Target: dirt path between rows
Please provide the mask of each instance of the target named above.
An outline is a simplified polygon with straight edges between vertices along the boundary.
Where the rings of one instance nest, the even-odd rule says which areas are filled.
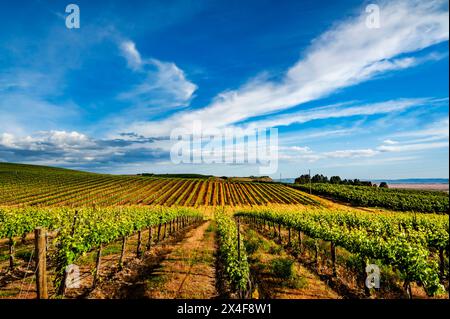
[[[255,231],[244,225],[243,233],[250,245],[254,247],[254,251],[249,256],[251,272],[256,280],[257,287],[256,292],[257,298],[266,299],[341,299],[342,297],[335,291],[329,287],[315,274],[310,271],[297,261],[292,259],[284,249]],[[279,277],[272,269],[274,263],[280,264],[281,263],[286,264],[287,260],[292,262],[292,268],[281,266],[281,274],[286,275],[286,270],[290,268],[292,272],[292,276],[284,277]]]
[[[214,232],[211,226],[211,222],[205,222],[178,235],[155,247],[141,259],[135,259],[121,271],[112,278],[104,282],[86,297],[90,298],[137,299],[157,299],[164,298],[168,299],[183,298],[213,298],[217,295],[215,287],[216,283],[215,274],[215,249]]]
[[[157,298],[176,299],[180,298],[201,299],[209,299],[217,297],[216,287],[215,266],[215,251],[216,251],[213,227],[210,220],[186,234],[186,240],[176,244],[173,250],[155,271],[149,281],[147,287],[146,297],[151,298]]]

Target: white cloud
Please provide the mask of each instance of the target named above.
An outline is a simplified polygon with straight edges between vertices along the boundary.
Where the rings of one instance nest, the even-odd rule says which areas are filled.
[[[382,152],[417,152],[431,149],[444,148],[449,146],[449,123],[448,118],[444,118],[444,119],[431,123],[425,128],[418,130],[412,130],[395,134],[393,134],[396,140],[388,139],[384,140],[382,145],[377,147],[377,151]]]
[[[376,147],[361,149],[349,149],[317,152],[306,146],[299,147],[293,146],[288,147],[284,146],[280,148],[280,159],[291,160],[305,160],[309,162],[330,159],[345,159],[368,158],[377,157],[391,153],[418,153],[432,149],[449,148],[449,121],[447,117],[432,123],[420,130],[403,132],[391,135],[396,139],[389,138],[384,140],[382,144]],[[380,161],[391,161],[392,156],[381,158]],[[399,159],[404,158],[406,162],[407,156],[395,157]],[[286,140],[282,140],[285,142],[289,141],[290,137]]]
[[[390,146],[388,145],[382,145],[377,148],[379,151],[384,152],[395,152],[416,151],[420,151],[432,149],[448,147],[450,142],[446,142],[424,143],[411,144]]]
[[[337,159],[341,158],[345,159],[367,157],[372,157],[380,153],[378,150],[370,149],[360,149],[338,150],[333,151],[319,152],[313,151],[310,147],[306,146],[301,147],[297,146],[290,146],[288,147],[280,147],[280,159],[289,160],[305,160],[309,162],[314,162],[319,160],[330,159],[330,158]]]
[[[388,140],[384,140],[383,143],[383,144],[394,145],[399,143],[400,142],[396,141],[390,139],[386,139]]]
[[[395,133],[391,135],[395,140],[388,139],[382,142],[386,145],[403,144],[419,144],[427,142],[445,141],[449,140],[449,118],[444,118],[442,119],[431,123],[427,125],[423,128],[418,130],[410,130],[403,132]]]
[[[171,128],[181,126],[199,120],[213,127],[223,127],[256,116],[272,113],[324,97],[343,88],[360,83],[385,72],[415,66],[420,60],[406,55],[448,40],[448,11],[445,1],[424,2],[420,1],[400,1],[396,2],[387,2],[381,6],[382,26],[378,29],[368,29],[365,24],[366,16],[364,11],[358,16],[339,23],[315,40],[300,60],[286,72],[281,81],[275,82],[262,78],[254,79],[237,90],[225,92],[217,96],[211,104],[204,108],[196,111],[179,113],[167,120],[159,123],[140,122],[132,125],[134,130],[144,134],[152,135],[168,132]]]
[[[75,131],[70,132],[62,131],[52,131],[48,132],[39,132],[44,141],[52,143],[60,147],[84,147],[94,145],[85,134],[79,133]]]
[[[165,89],[166,91],[171,93],[178,101],[189,101],[192,97],[197,88],[197,86],[187,80],[184,72],[178,67],[173,63],[168,63],[153,59],[152,61],[158,70],[158,77],[156,81],[156,85]]]
[[[296,152],[305,153],[310,153],[311,151],[311,149],[309,147],[305,146],[306,147],[294,146],[290,146],[292,147],[287,147],[287,150],[291,150]]]
[[[249,126],[250,128],[261,127],[286,126],[296,123],[304,123],[315,120],[347,117],[359,115],[366,115],[383,114],[402,111],[412,107],[422,105],[426,103],[433,103],[433,100],[424,98],[422,99],[400,99],[368,104],[356,105],[348,107],[347,104],[339,105],[333,105],[315,108],[277,116],[273,116],[269,119],[252,122]]]
[[[119,46],[122,54],[125,58],[127,61],[129,67],[135,70],[139,69],[142,65],[142,61],[141,56],[137,49],[135,43],[132,41],[126,40],[122,42],[121,42]]]
[[[87,148],[95,145],[95,143],[85,135],[77,132],[56,131],[52,130],[53,131],[42,131],[32,135],[21,137],[8,133],[3,133],[0,137],[0,145],[7,146],[16,149],[33,150],[64,149]]]
[[[155,59],[151,59],[145,64],[153,67],[148,70],[144,81],[136,86],[130,91],[120,94],[119,98],[140,102],[148,106],[154,105],[163,109],[166,107],[179,106],[187,104],[191,99],[197,88],[197,86],[186,79],[184,72],[173,63],[160,61]]]
[[[393,135],[398,138],[413,137],[417,138],[434,137],[443,139],[444,138],[448,139],[449,135],[449,121],[448,116],[436,122],[430,124],[426,127],[422,129],[416,130],[409,130],[405,132],[397,133]]]
[[[62,165],[67,167],[78,168],[88,167],[92,169],[100,167],[105,168],[109,168],[126,163],[132,163],[153,162],[168,158],[168,152],[155,145],[154,140],[135,135],[126,136],[122,139],[119,138],[110,140],[104,139],[102,140],[91,138],[84,134],[74,131],[70,132],[64,131],[42,131],[31,135],[21,136],[8,133],[0,134],[0,156],[3,160],[11,162],[25,162],[36,163],[44,165]]]
[[[167,108],[188,105],[193,97],[194,93],[197,89],[196,85],[188,80],[183,70],[178,67],[174,62],[165,62],[154,58],[142,59],[141,55],[137,49],[135,43],[129,40],[125,40],[119,44],[122,54],[126,59],[129,67],[141,77],[140,83],[136,85],[130,90],[120,94],[119,98],[123,100],[128,100],[133,103],[135,108],[147,109],[158,108],[163,111],[167,111]]]
[[[13,148],[14,146],[15,148],[14,141],[14,135],[13,135],[9,133],[2,133],[0,136],[0,145],[2,145]]]
[[[375,150],[371,149],[359,149],[355,150],[339,150],[330,152],[326,152],[323,154],[327,157],[334,158],[351,158],[366,157],[370,157],[374,156],[379,153]]]

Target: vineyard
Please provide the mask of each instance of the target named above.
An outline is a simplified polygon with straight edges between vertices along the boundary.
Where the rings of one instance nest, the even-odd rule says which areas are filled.
[[[305,194],[280,184],[268,183],[237,182],[214,178],[201,179],[189,178],[169,178],[155,177],[102,175],[68,170],[13,164],[0,164],[0,206],[51,206],[58,207],[62,206],[71,207],[98,206],[153,205],[198,207],[203,206],[222,206],[265,205],[270,203],[291,204],[317,204]]]
[[[302,253],[305,247],[304,235],[313,240],[312,246],[315,253],[314,262],[318,262],[319,247],[318,240],[328,243],[327,248],[330,252],[329,256],[332,266],[331,277],[336,277],[336,252],[338,247],[358,257],[362,264],[359,271],[370,264],[383,265],[401,274],[397,277],[403,281],[403,286],[407,294],[411,294],[411,283],[415,283],[421,286],[429,296],[445,293],[448,288],[449,224],[448,216],[443,216],[426,214],[392,213],[382,213],[376,214],[362,212],[357,215],[351,211],[333,211],[321,209],[312,209],[302,210],[285,208],[281,210],[260,208],[262,209],[240,210],[235,216],[239,217],[260,231],[267,231],[281,243],[283,236],[287,237],[287,246],[291,248],[295,247],[295,254]]]
[[[397,189],[391,189],[361,186],[313,183],[312,185],[300,184],[291,185],[291,187],[304,191],[309,192],[310,188],[313,194],[326,196],[358,206],[369,207],[379,207],[399,211],[407,211],[445,213],[449,211],[449,197],[447,193],[434,191],[405,190]]]
[[[96,283],[101,260],[102,250],[107,249],[108,245],[118,241],[122,243],[121,254],[117,264],[118,269],[123,267],[123,259],[128,237],[129,238],[137,234],[138,240],[135,254],[139,257],[145,249],[150,249],[155,244],[177,231],[193,223],[198,223],[202,220],[202,216],[198,211],[186,208],[176,209],[157,207],[112,207],[114,208],[94,209],[90,208],[76,209],[59,208],[55,209],[0,209],[0,239],[7,239],[8,247],[9,271],[16,270],[15,251],[20,237],[23,244],[27,235],[35,230],[44,228],[50,232],[45,235],[45,246],[52,246],[53,250],[46,255],[45,259],[51,260],[53,280],[52,284],[54,295],[64,295],[67,272],[67,267],[77,262],[83,256],[94,251],[97,251],[97,260],[93,275],[94,287]],[[143,236],[146,231],[147,235],[145,241]]]
[[[315,194],[327,191],[326,196],[337,197],[356,206],[377,206],[385,209],[370,209],[339,204],[278,183],[232,181],[225,179],[205,176],[114,176],[43,167],[0,163],[0,298],[218,298],[300,298],[448,298],[449,284],[449,236],[448,199],[439,193],[391,190],[312,184]],[[376,269],[381,279],[376,287],[368,287],[367,276]]]
[[[248,262],[243,243],[240,239],[240,235],[232,217],[223,212],[216,212],[215,217],[217,223],[219,242],[219,253],[222,263],[227,266],[225,268],[225,276],[231,287],[230,287],[232,291],[238,292],[239,297],[244,298],[244,293],[248,288],[250,273]]]
[[[24,274],[24,278],[33,278],[38,272],[29,270],[31,260],[41,255],[39,248],[45,251],[46,276],[44,281],[49,285],[44,294],[54,298],[60,296],[78,298],[88,289],[96,289],[105,278],[105,267],[110,275],[119,272],[129,264],[126,260],[126,250],[133,260],[146,260],[151,252],[190,227],[196,229],[207,220],[214,223],[218,246],[217,273],[228,298],[250,298],[260,293],[266,296],[275,289],[288,289],[302,291],[295,282],[305,274],[293,274],[295,264],[304,265],[312,287],[321,286],[340,293],[345,286],[346,298],[385,297],[397,290],[397,296],[404,296],[439,297],[446,296],[448,290],[449,240],[449,221],[446,215],[412,213],[373,213],[351,210],[333,210],[309,206],[281,205],[255,208],[213,208],[214,212],[201,211],[191,208],[181,208],[129,206],[102,208],[0,208],[0,265],[7,268],[6,273],[0,272],[0,293],[2,278],[14,281],[13,274]],[[88,288],[74,289],[68,285],[68,276],[71,266],[83,264],[89,257],[91,261],[84,273],[89,279]],[[368,265],[378,265],[387,288],[380,291],[366,289],[361,274],[366,271]],[[47,232],[41,247],[34,247],[25,239],[35,232],[35,246],[43,228]],[[268,267],[255,257],[255,251],[266,249],[264,260],[271,258],[270,269],[264,272],[261,267]],[[116,252],[106,261],[102,260],[107,253]],[[271,288],[266,288],[268,275],[270,285],[278,284]],[[286,282],[294,287],[286,288]]]

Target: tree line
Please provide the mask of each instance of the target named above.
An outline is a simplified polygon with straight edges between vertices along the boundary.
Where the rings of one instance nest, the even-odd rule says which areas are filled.
[[[347,185],[362,186],[377,187],[377,184],[374,184],[370,181],[362,181],[358,179],[343,179],[339,176],[332,176],[329,178],[321,174],[317,174],[311,177],[311,183],[317,183],[338,184]],[[310,181],[310,175],[304,174],[294,180],[296,184],[308,184]],[[379,187],[388,188],[388,184],[385,182],[381,182]]]

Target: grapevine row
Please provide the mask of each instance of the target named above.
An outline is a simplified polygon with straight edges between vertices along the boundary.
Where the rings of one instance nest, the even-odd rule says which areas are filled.
[[[336,246],[340,246],[352,253],[358,254],[365,258],[379,260],[384,264],[393,266],[401,272],[407,282],[417,282],[423,285],[427,292],[432,295],[443,290],[440,280],[440,269],[438,260],[430,257],[431,253],[429,245],[432,241],[428,236],[440,238],[437,242],[438,247],[446,247],[448,256],[448,220],[443,219],[438,222],[430,218],[428,229],[436,229],[437,236],[431,232],[427,233],[420,230],[414,230],[413,221],[406,227],[398,227],[406,219],[403,215],[398,221],[393,217],[389,220],[393,225],[389,231],[376,229],[376,226],[381,224],[387,220],[381,221],[378,225],[375,221],[364,226],[364,215],[362,223],[348,224],[350,213],[345,212],[321,210],[296,212],[292,211],[261,210],[244,210],[235,215],[250,218],[254,218],[261,221],[274,223],[287,228],[302,232],[310,237],[331,242]],[[423,219],[420,223],[427,224],[427,217],[420,216],[415,219]],[[359,219],[359,216],[352,216]]]

